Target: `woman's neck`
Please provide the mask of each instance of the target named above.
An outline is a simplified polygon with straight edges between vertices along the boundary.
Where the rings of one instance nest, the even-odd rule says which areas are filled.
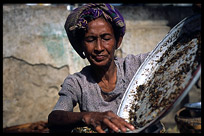
[[[114,61],[113,62],[109,67],[106,67],[94,68],[94,76],[96,80],[96,81],[100,87],[104,92],[108,92],[112,91],[115,87],[117,79],[117,67]]]

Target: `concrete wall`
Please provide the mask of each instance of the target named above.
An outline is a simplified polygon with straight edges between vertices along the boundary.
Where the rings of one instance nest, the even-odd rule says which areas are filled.
[[[87,60],[82,60],[76,53],[71,46],[66,36],[64,25],[66,18],[70,11],[66,10],[66,5],[42,6],[29,6],[16,4],[14,5],[3,5],[3,127],[6,127],[20,124],[34,122],[41,120],[47,120],[47,117],[58,99],[58,92],[62,83],[67,75],[80,71],[82,67],[88,64]],[[171,28],[185,17],[193,14],[193,13],[190,7],[179,7],[141,6],[124,6],[118,8],[126,20],[127,27],[127,31],[123,40],[122,46],[118,50],[116,54],[117,56],[124,57],[130,53],[135,54],[144,53],[152,50],[160,40],[162,40]]]

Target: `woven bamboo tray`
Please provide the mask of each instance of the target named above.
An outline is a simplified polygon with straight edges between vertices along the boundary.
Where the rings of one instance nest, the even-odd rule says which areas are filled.
[[[49,133],[49,130],[47,126],[48,125],[47,121],[41,121],[33,123],[28,123],[20,125],[13,126],[9,127],[3,128],[3,132],[6,133]]]

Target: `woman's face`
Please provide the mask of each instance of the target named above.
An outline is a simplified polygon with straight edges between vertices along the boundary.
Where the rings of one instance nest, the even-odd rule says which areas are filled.
[[[85,34],[83,42],[84,44],[84,50],[85,54],[91,65],[98,66],[107,66],[111,64],[113,62],[114,58],[114,53],[116,49],[116,40],[115,38],[113,29],[110,23],[109,23],[102,18],[98,18],[88,23],[88,29],[86,33]]]

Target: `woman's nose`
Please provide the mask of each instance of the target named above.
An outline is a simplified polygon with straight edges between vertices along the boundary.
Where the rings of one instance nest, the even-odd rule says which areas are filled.
[[[102,39],[101,38],[97,38],[97,41],[95,46],[95,50],[98,51],[102,51],[103,50]]]

